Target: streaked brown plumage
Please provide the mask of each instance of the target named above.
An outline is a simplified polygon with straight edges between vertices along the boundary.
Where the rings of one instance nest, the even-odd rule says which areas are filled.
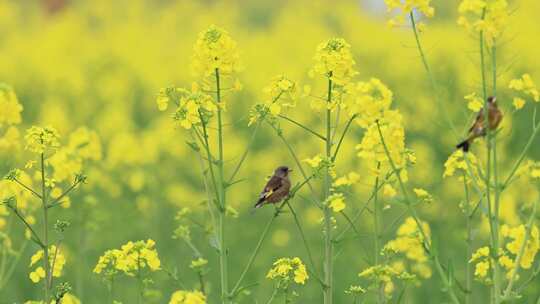
[[[289,173],[292,171],[286,166],[280,166],[275,170],[274,174],[267,183],[260,195],[258,200],[254,207],[254,208],[258,208],[264,205],[269,203],[273,204],[281,201],[286,198],[289,193],[291,187],[291,183],[289,177]]]
[[[477,115],[474,123],[469,130],[469,134],[468,138],[456,146],[458,149],[462,149],[464,152],[468,152],[471,144],[476,138],[485,136],[486,134],[485,126],[484,109],[481,109]],[[496,101],[496,97],[490,96],[487,100],[488,124],[489,130],[493,131],[497,129],[501,122],[503,117],[502,113],[498,107]]]

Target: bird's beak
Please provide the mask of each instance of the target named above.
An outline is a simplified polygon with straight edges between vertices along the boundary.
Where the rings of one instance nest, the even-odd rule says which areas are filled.
[[[288,169],[288,173],[292,172],[294,170],[292,169]]]

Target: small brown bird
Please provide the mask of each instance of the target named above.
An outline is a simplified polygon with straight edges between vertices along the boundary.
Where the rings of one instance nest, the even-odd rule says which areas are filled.
[[[476,138],[486,136],[484,113],[484,109],[481,109],[477,115],[474,123],[471,127],[468,132],[469,135],[467,139],[457,145],[456,148],[461,149],[465,152],[468,152],[471,144]],[[503,115],[497,105],[496,101],[496,97],[490,96],[487,100],[488,124],[489,130],[496,130],[502,121]]]
[[[264,205],[269,203],[273,204],[281,201],[286,198],[289,193],[291,187],[291,183],[289,178],[289,174],[292,170],[285,166],[279,166],[274,172],[274,174],[267,183],[260,195],[258,200],[254,207],[254,208],[258,208]]]

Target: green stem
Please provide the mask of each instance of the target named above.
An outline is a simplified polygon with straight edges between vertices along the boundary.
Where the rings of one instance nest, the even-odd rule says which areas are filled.
[[[202,117],[202,115],[199,111],[199,113],[202,123],[203,134],[201,136],[195,128],[194,130],[196,135],[198,136],[204,147],[207,155],[208,169],[210,171],[211,179],[215,193],[216,198],[217,202],[213,200],[212,201],[215,205],[217,210],[221,212],[221,206],[219,201],[220,199],[220,194],[218,189],[214,171],[213,166],[214,166],[213,162],[213,158],[211,154],[209,142],[208,137],[208,133],[206,125]]]
[[[22,187],[24,188],[40,199],[42,199],[41,195],[39,194],[35,191],[23,183],[21,182],[16,178],[13,180]]]
[[[347,122],[347,123],[343,131],[337,144],[336,148],[332,157],[331,159],[333,163],[337,157],[338,153],[340,149],[346,134],[351,124],[358,115],[359,114],[354,114]]]
[[[530,237],[531,232],[533,225],[536,212],[537,203],[535,202],[533,206],[533,209],[526,226],[526,231],[523,242],[520,247],[520,249],[514,263],[515,265],[512,271],[512,275],[504,292],[503,301],[509,298],[512,292],[513,286],[515,282],[518,277],[518,272],[520,268],[520,263],[522,259],[524,253],[527,246],[527,243]]]
[[[231,292],[231,297],[235,297],[236,293],[239,289],[242,282],[245,276],[251,267],[255,260],[261,248],[263,243],[267,236],[274,221],[279,214],[279,212],[275,212],[271,218],[266,225],[248,261],[237,282],[233,288]],[[278,210],[282,207],[280,206]]]
[[[287,205],[293,216],[296,225],[298,229],[305,247],[311,266],[313,270],[312,272],[321,285],[324,287],[324,283],[321,279],[318,271],[316,267],[312,253],[309,247],[308,243],[301,225],[296,213],[292,206],[288,201]]]
[[[281,131],[271,124],[269,124],[274,130],[278,136],[282,141],[285,145],[293,158],[299,170],[304,178],[304,179],[308,180],[308,177],[298,157],[294,151],[294,150],[290,144],[283,135]],[[310,190],[312,195],[315,197],[316,194],[314,189],[311,183],[308,181],[307,184]]]
[[[324,253],[324,281],[325,285],[324,292],[324,304],[332,304],[333,300],[333,253],[332,230],[332,218],[331,213],[332,211],[328,205],[323,206],[324,218],[324,230],[325,228],[324,241],[325,248]],[[330,161],[332,152],[331,123],[331,111],[327,106],[326,113],[326,156]],[[331,178],[329,168],[327,168],[324,178],[324,202],[330,196]],[[332,87],[333,85],[330,77],[328,80],[328,91],[327,104],[330,105],[332,100]]]
[[[114,303],[114,276],[113,274],[110,278],[109,287],[108,285],[109,297],[109,302],[112,304]]]
[[[218,234],[220,246],[219,245],[220,266],[221,296],[223,303],[231,303],[229,296],[228,277],[228,250],[226,246],[226,235],[225,231],[226,223],[226,200],[224,172],[224,160],[223,137],[222,105],[221,102],[221,89],[219,69],[215,68],[216,93],[216,97],[218,105],[218,163],[219,185],[219,201],[221,210],[218,215]]]
[[[485,118],[484,121],[484,128],[486,132],[487,158],[485,184],[486,182],[486,191],[488,215],[489,219],[491,236],[491,252],[492,258],[496,261],[498,260],[499,248],[499,243],[498,226],[499,222],[498,207],[498,185],[496,184],[495,188],[494,201],[492,206],[491,189],[491,178],[492,168],[493,166],[494,179],[497,179],[496,158],[496,150],[494,141],[491,132],[489,124],[489,113],[486,78],[485,71],[485,48],[484,43],[485,37],[483,31],[480,31],[479,37],[482,89],[484,101],[484,106],[483,113]],[[496,304],[500,303],[501,291],[501,275],[499,263],[494,263],[493,280],[493,292],[494,300]],[[486,10],[485,7],[482,14],[482,20],[485,20]]]
[[[399,171],[394,162],[390,154],[388,147],[385,142],[384,137],[381,130],[379,121],[377,119],[376,123],[380,139],[384,149],[385,153],[393,171],[394,171],[400,185],[402,193],[406,201],[407,208],[411,216],[415,221],[421,236],[424,248],[433,260],[436,267],[437,272],[449,294],[451,299],[454,304],[459,304],[460,302],[456,295],[450,280],[444,270],[440,262],[437,254],[433,254],[430,243],[425,232],[414,207],[409,197]]]
[[[274,290],[271,296],[267,302],[265,303],[268,304],[272,303],[276,295],[277,295],[278,289],[274,287]]]
[[[471,203],[469,193],[469,189],[467,183],[466,175],[467,174],[463,173],[463,177],[465,197],[466,222],[467,230],[466,242],[467,244],[466,267],[466,287],[465,304],[471,303],[472,287],[472,266],[469,260],[472,255],[473,246],[472,241],[473,241],[472,236],[473,236],[472,231],[472,216],[473,212],[471,212]]]
[[[378,192],[382,187],[385,183],[386,181],[391,175],[385,177],[385,181],[381,183],[376,187],[374,185],[373,190],[371,195],[368,199],[364,204],[362,208],[358,211],[352,219],[352,222],[355,223],[360,217],[363,212],[367,209],[370,202],[374,199],[376,192]],[[340,232],[334,240],[335,243],[339,243],[343,238],[344,234],[348,232],[352,227],[349,224],[344,230]]]
[[[430,67],[427,61],[420,39],[413,11],[411,11],[409,16],[414,34],[417,47],[425,70],[428,76],[436,101],[438,105],[443,111],[443,113],[448,124],[451,128],[455,136],[458,137],[459,134],[453,122],[450,117],[448,112],[445,106],[442,102],[439,96],[436,82]]]
[[[201,171],[203,178],[203,182],[204,186],[207,196],[207,204],[208,212],[209,212],[212,224],[213,232],[213,234],[215,230],[217,225],[216,221],[216,217],[214,213],[214,211],[212,207],[212,195],[210,187],[207,179],[208,179],[206,171],[204,168],[204,161],[202,155],[199,153],[197,153],[199,160]],[[211,166],[211,164],[209,161],[209,166]],[[209,151],[209,149],[206,150]]]
[[[138,252],[137,261],[137,286],[138,290],[137,303],[140,304],[142,301],[142,292],[143,294],[142,287],[141,269],[140,258],[140,252]]]
[[[523,161],[534,140],[536,137],[536,135],[540,129],[540,123],[538,123],[538,124],[534,126],[533,131],[520,155],[514,164],[509,174],[501,186],[503,190],[507,187],[518,170],[520,165]]]
[[[320,139],[324,141],[326,141],[326,138],[315,131],[304,125],[294,120],[283,115],[279,115],[279,117],[284,119],[300,127],[305,130],[314,135]]]
[[[41,173],[41,185],[42,191],[41,195],[43,214],[43,224],[44,232],[43,245],[44,256],[43,260],[45,272],[46,276],[44,282],[44,292],[45,298],[44,297],[45,304],[49,302],[50,287],[49,286],[50,277],[52,277],[52,270],[50,269],[49,252],[49,246],[48,223],[48,216],[47,199],[47,195],[45,183],[45,164],[44,153],[41,153],[40,157]]]
[[[373,207],[374,213],[373,211],[374,227],[374,259],[375,265],[379,265],[380,247],[381,236],[380,221],[379,217],[381,212],[380,207],[378,201],[378,191],[374,191]],[[382,284],[377,289],[377,303],[384,303],[384,292],[382,288]],[[379,176],[377,175],[375,182],[375,189],[379,189]],[[380,161],[377,165],[377,169],[381,168],[380,167]]]
[[[246,159],[250,149],[255,140],[256,136],[257,133],[262,123],[258,122],[253,132],[245,151],[244,152],[241,157],[240,160],[235,168],[228,181],[228,184],[232,183],[234,180],[242,165]]]
[[[197,272],[199,280],[200,290],[204,295],[206,295],[206,291],[204,279],[203,273],[200,271]]]
[[[82,181],[82,180],[77,179],[68,189],[52,202],[49,204],[48,204],[47,208],[51,208],[62,204],[64,202],[60,201],[79,185]]]

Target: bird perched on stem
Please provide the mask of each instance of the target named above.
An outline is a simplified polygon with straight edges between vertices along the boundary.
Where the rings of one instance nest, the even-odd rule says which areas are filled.
[[[260,195],[258,200],[254,207],[255,208],[259,208],[268,203],[273,204],[280,202],[288,196],[291,187],[291,183],[289,178],[289,174],[292,170],[286,166],[280,166],[275,170],[273,175],[267,183]]]
[[[485,126],[485,110],[484,108],[479,111],[473,124],[469,130],[467,139],[457,145],[456,148],[461,149],[465,152],[468,152],[472,143],[476,138],[485,136],[487,132],[486,133]],[[490,96],[487,100],[488,126],[489,130],[493,131],[497,129],[501,122],[503,117],[502,113],[498,107],[496,101],[496,97]]]

